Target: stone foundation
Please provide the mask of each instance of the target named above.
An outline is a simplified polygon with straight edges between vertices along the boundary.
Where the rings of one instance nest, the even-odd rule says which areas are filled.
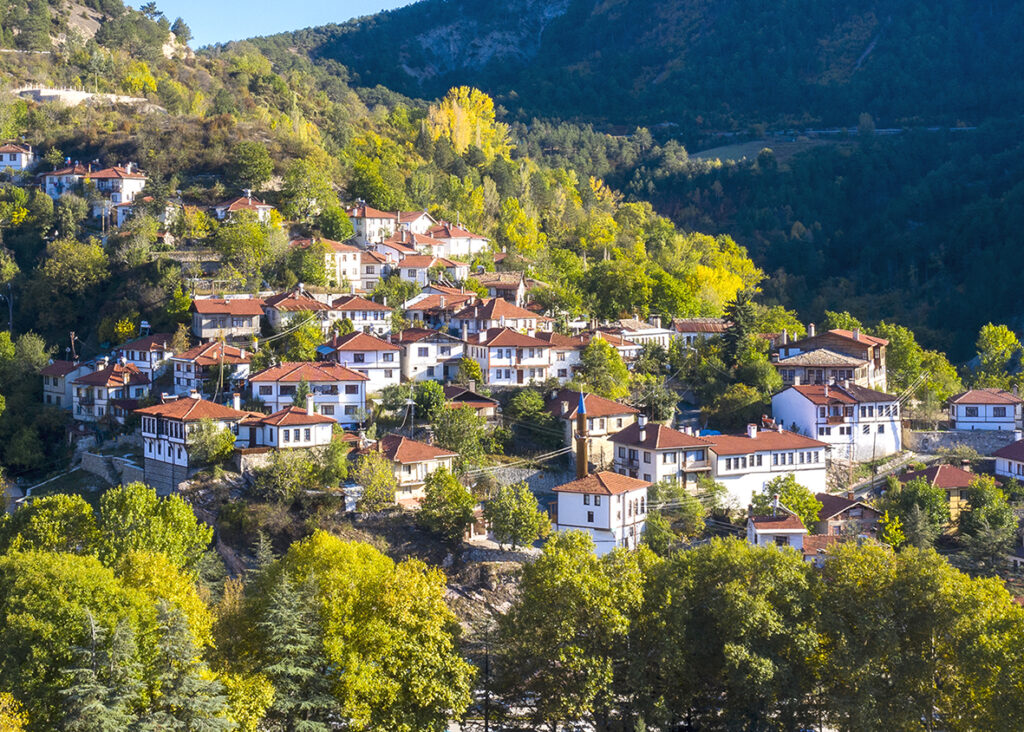
[[[996,450],[1016,441],[1015,432],[1011,431],[977,430],[916,431],[906,430],[904,434],[904,448],[917,452],[930,454],[935,453],[939,450],[952,448],[958,445],[965,445],[976,450],[982,455],[990,455]]]

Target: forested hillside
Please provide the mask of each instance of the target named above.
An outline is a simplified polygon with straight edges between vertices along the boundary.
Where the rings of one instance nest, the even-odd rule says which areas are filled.
[[[860,112],[872,113],[881,124],[977,122],[991,116],[1022,113],[1022,80],[1016,70],[1024,66],[1024,49],[1018,41],[1023,8],[1010,0],[854,1],[785,0],[769,3],[741,0],[717,2],[641,0],[517,0],[497,3],[484,0],[425,0],[411,6],[346,23],[275,36],[265,41],[346,64],[359,86],[382,85],[409,95],[434,97],[456,84],[472,84],[494,95],[514,114],[584,119],[627,124],[672,122],[682,134],[762,123],[852,124]]]

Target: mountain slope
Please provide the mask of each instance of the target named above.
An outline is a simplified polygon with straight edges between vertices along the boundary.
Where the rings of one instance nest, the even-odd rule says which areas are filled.
[[[917,0],[852,0],[779,0],[770,4],[752,0],[506,0],[423,0],[415,5],[354,21],[262,39],[262,43],[289,47],[319,58],[343,62],[361,86],[383,85],[410,95],[438,96],[454,84],[473,84],[526,113],[626,123],[678,123],[686,130],[780,121],[851,125],[862,111],[872,113],[881,124],[957,122],[1024,112],[1024,82],[1016,72],[1024,63],[1024,46],[1017,39],[1024,8],[1010,0],[938,0],[928,3]]]

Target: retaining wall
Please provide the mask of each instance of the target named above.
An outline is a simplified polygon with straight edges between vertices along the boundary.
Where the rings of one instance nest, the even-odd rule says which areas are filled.
[[[989,455],[996,450],[1016,441],[1014,431],[978,430],[949,430],[945,431],[904,431],[904,448],[921,453],[934,453],[941,449],[949,449],[961,444],[977,450],[980,455]]]

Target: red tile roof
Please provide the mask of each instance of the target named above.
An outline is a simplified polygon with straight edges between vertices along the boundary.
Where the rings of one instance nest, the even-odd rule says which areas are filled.
[[[398,265],[400,267],[406,268],[427,269],[439,263],[437,259],[432,255],[414,254],[408,254],[401,259]]]
[[[334,424],[335,420],[319,414],[308,414],[305,409],[297,406],[289,406],[259,420],[266,425],[282,427],[317,424]]]
[[[554,332],[539,332],[534,336],[549,343],[553,350],[559,351],[572,350],[581,350],[586,346],[590,339],[582,336],[567,336]]]
[[[537,321],[550,321],[551,318],[544,317],[508,302],[500,297],[483,300],[479,305],[469,305],[461,311],[455,314],[454,318],[472,320],[476,319],[499,320],[503,317],[507,319],[529,319]]]
[[[611,416],[632,415],[639,414],[639,410],[627,405],[592,394],[585,394],[584,401],[587,418],[599,418]],[[559,389],[552,397],[548,399],[547,410],[557,417],[567,419],[575,419],[579,403],[579,391],[568,389]],[[569,411],[563,416],[561,409],[562,402],[568,402]]]
[[[416,255],[420,252],[411,245],[418,235],[409,235],[408,232],[399,232],[399,234],[394,235],[385,240],[380,244],[391,248],[403,255]]]
[[[652,484],[648,481],[640,480],[608,471],[601,471],[568,483],[554,487],[552,490],[557,493],[576,493],[606,495],[617,495],[637,490],[646,490]]]
[[[906,483],[922,476],[929,484],[945,489],[966,489],[979,475],[948,464],[932,465],[924,470],[909,471],[899,476],[901,483]],[[995,451],[994,456],[1005,456],[999,455],[999,451]],[[1005,450],[1014,445],[1010,445],[1001,449]]]
[[[361,204],[350,208],[346,212],[349,218],[364,218],[387,219],[393,220],[396,219],[396,212],[387,212],[379,210],[365,204]]]
[[[361,264],[365,265],[370,264],[387,264],[390,260],[374,251],[367,250],[365,251],[361,251]]]
[[[324,345],[335,351],[395,351],[400,350],[399,346],[363,332],[354,332],[343,335],[335,335]]]
[[[254,197],[239,196],[214,206],[215,209],[225,209],[230,212],[243,210],[258,211],[261,209],[271,209],[274,207]]]
[[[193,300],[191,308],[196,312],[202,314],[218,314],[244,316],[257,316],[263,314],[263,301],[255,298],[233,298],[229,299],[211,298]]]
[[[311,239],[309,238],[300,238],[289,241],[289,246],[293,248],[307,248],[311,246],[315,243],[322,243],[330,250],[337,253],[360,253],[361,250],[353,246],[336,241],[324,238]]]
[[[504,328],[492,328],[486,331],[483,340],[472,340],[471,344],[491,347],[521,347],[550,348],[549,344],[536,338],[526,335],[506,327]]]
[[[425,210],[422,211],[400,212],[398,217],[399,223],[411,223],[422,216],[424,216],[433,221],[433,217]]]
[[[193,398],[184,396],[171,401],[135,410],[135,414],[158,417],[186,422],[192,422],[207,419],[222,421],[239,421],[252,415],[252,413],[238,410],[203,399]]]
[[[90,174],[89,177],[93,179],[146,179],[145,175],[137,171],[131,172],[122,167],[115,166],[100,170]]]
[[[308,311],[312,312],[325,311],[330,309],[327,305],[304,294],[297,291],[274,295],[265,299],[264,304],[265,307],[285,312],[295,312]]]
[[[0,146],[0,153],[23,153],[27,154],[32,151],[27,147],[15,144],[7,143]]]
[[[991,454],[995,457],[1000,457],[1021,462],[1024,462],[1024,440],[1020,440],[1000,448]]]
[[[427,328],[408,328],[393,335],[393,342],[400,344],[414,343],[429,337],[438,335],[441,331]]]
[[[436,226],[429,229],[427,233],[432,237],[439,239],[468,238],[487,240],[487,238],[477,234],[472,233],[461,227],[445,222],[441,222]]]
[[[123,365],[119,363],[113,363],[105,368],[82,376],[74,380],[73,383],[89,386],[114,387],[133,385],[146,385],[150,383],[149,377],[142,373],[136,365],[130,363]]]
[[[208,366],[221,363],[230,364],[238,364],[249,363],[252,355],[244,349],[218,342],[209,342],[197,345],[172,358],[176,360],[189,361],[200,366]]]
[[[626,338],[619,334],[600,330],[593,332],[586,332],[579,334],[588,345],[593,338],[599,337],[614,347],[619,348],[639,348],[639,344]]]
[[[847,496],[824,493],[816,493],[815,496],[822,504],[822,509],[819,510],[818,517],[818,521],[824,521],[833,517],[847,510],[858,506],[868,510],[877,512],[875,509],[860,500],[847,498]]]
[[[681,319],[677,318],[672,320],[671,327],[677,332],[683,333],[687,332],[694,333],[723,333],[726,329],[729,322],[722,318],[695,318]]]
[[[889,341],[885,339],[868,335],[863,332],[859,332],[859,338],[855,338],[853,331],[841,329],[833,329],[828,332],[845,338],[870,345],[888,345]]]
[[[752,439],[745,434],[741,435],[717,435],[710,438],[714,443],[712,449],[717,455],[741,455],[764,451],[790,450],[827,447],[827,444],[789,431],[762,430],[758,432],[756,437]],[[820,466],[824,469],[826,462],[822,461]]]
[[[40,370],[40,374],[46,376],[65,376],[79,367],[82,363],[78,362],[65,360],[54,360]]]
[[[384,455],[390,460],[402,464],[406,464],[422,462],[448,457],[456,457],[457,453],[402,436],[389,433],[380,439],[379,446]]]
[[[757,529],[762,531],[781,530],[807,530],[798,516],[786,513],[787,514],[775,516],[751,516],[748,520],[753,523]]]
[[[169,349],[169,345],[173,338],[173,335],[168,333],[159,333],[142,337],[121,345],[118,349],[120,351],[132,350],[139,351],[164,351]]]
[[[461,307],[467,302],[474,299],[475,295],[471,293],[465,294],[429,294],[414,304],[406,307],[406,311],[420,311],[424,312],[441,310],[441,300],[443,297],[445,301],[444,308],[444,312],[453,312]]]
[[[710,440],[686,434],[677,430],[655,423],[649,423],[643,428],[635,422],[617,433],[608,437],[612,442],[635,445],[651,450],[669,449],[712,448],[714,443]],[[643,430],[646,437],[641,441],[640,434]]]
[[[359,296],[353,295],[347,295],[338,298],[332,302],[331,308],[336,310],[357,311],[367,311],[390,312],[394,309],[387,306]]]
[[[312,383],[355,381],[367,381],[368,377],[338,364],[333,362],[285,362],[281,364],[265,369],[250,377],[250,382],[299,382],[303,380]]]
[[[1019,396],[1008,391],[995,388],[978,388],[959,393],[948,400],[952,404],[992,404],[996,405],[1017,404],[1024,402]]]
[[[857,400],[839,388],[834,386],[816,385],[794,385],[789,388],[800,394],[814,404],[819,405],[842,404],[856,404]],[[828,394],[826,397],[826,389],[828,389]]]
[[[76,163],[74,165],[62,168],[51,172],[43,173],[42,177],[82,176],[85,176],[89,174],[90,168],[84,165]]]

